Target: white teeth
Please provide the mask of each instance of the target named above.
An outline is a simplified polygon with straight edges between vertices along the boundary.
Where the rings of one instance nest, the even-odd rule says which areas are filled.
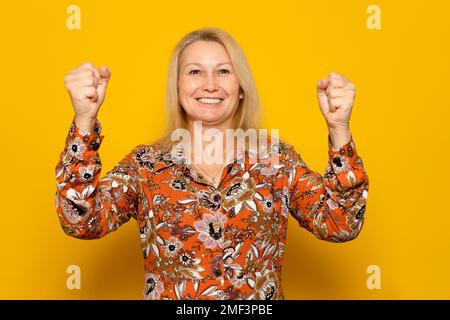
[[[211,104],[215,104],[220,103],[222,99],[214,98],[201,98],[197,99],[197,100],[203,103]]]

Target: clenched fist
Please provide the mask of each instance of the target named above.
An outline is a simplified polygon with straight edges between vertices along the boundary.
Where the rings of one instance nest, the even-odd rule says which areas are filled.
[[[90,62],[86,62],[68,73],[64,79],[66,88],[69,93],[75,113],[75,121],[78,127],[86,131],[91,131],[93,130],[99,109],[105,99],[106,89],[111,75],[111,71],[107,67],[103,66],[98,69]]]
[[[348,128],[353,104],[355,96],[355,85],[343,76],[336,73],[330,73],[328,77],[321,80],[317,84],[317,96],[321,111],[324,116],[329,129],[340,128]]]

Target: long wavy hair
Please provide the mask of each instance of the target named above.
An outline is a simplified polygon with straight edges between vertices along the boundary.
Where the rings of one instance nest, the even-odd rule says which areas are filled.
[[[223,30],[212,27],[206,27],[191,32],[184,36],[177,44],[173,50],[170,61],[167,80],[166,95],[166,105],[168,114],[166,127],[164,135],[160,142],[169,141],[171,134],[175,129],[182,128],[188,129],[187,116],[183,108],[180,104],[178,92],[179,66],[180,57],[186,47],[197,41],[214,41],[223,45],[228,54],[240,84],[240,91],[243,95],[243,98],[239,100],[239,105],[233,119],[233,123],[234,129],[259,129],[261,112],[262,108],[259,96],[249,64],[243,51],[239,45],[233,37]]]

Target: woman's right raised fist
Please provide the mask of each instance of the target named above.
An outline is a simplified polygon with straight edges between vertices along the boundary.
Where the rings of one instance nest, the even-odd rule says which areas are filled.
[[[94,127],[99,109],[105,98],[106,89],[112,72],[105,66],[101,66],[98,70],[92,62],[86,62],[71,71],[65,76],[64,80],[66,88],[69,93],[75,113],[75,120],[77,125],[84,130],[91,131]]]

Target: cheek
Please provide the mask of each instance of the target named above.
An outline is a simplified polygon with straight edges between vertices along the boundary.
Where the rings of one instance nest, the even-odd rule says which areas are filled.
[[[237,96],[239,92],[239,83],[237,86],[235,83],[231,82],[223,82],[221,86],[224,92],[225,91],[227,95],[228,96],[230,97]]]
[[[230,79],[223,82],[222,86],[227,93],[228,95],[237,96],[239,92],[240,87],[239,83],[235,80],[234,79]]]
[[[193,94],[198,90],[199,86],[199,82],[191,79],[183,79],[182,77],[178,83],[180,97],[184,97],[189,96]]]

